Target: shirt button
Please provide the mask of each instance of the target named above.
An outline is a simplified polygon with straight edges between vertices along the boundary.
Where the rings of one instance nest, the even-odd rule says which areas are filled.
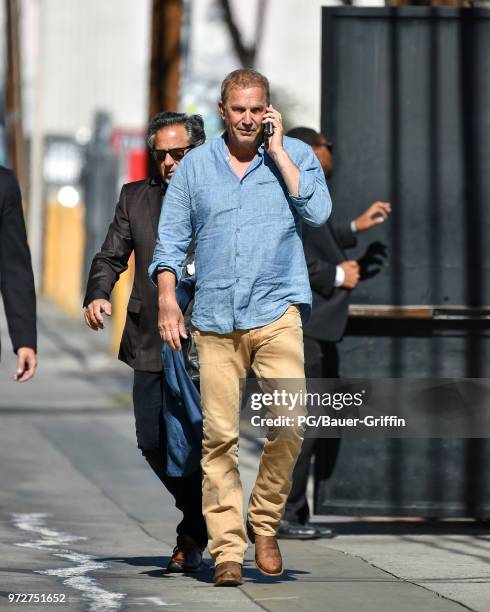
[[[236,279],[235,283],[238,284],[239,283],[239,279]]]

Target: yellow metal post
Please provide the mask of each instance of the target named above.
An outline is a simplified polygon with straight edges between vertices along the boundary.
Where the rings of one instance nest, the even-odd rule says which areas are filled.
[[[43,294],[54,301],[66,314],[72,317],[80,317],[82,289],[83,259],[85,240],[85,226],[84,222],[85,208],[81,203],[73,207],[63,206],[56,201],[52,200],[48,203],[46,214],[46,232],[44,256],[44,277]]]

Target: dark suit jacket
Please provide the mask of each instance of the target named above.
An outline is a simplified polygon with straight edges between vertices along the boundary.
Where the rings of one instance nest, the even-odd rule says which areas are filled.
[[[89,274],[84,306],[97,298],[109,299],[112,290],[121,273],[127,269],[129,257],[134,249],[135,257],[135,270],[134,283],[128,304],[126,321],[119,352],[119,359],[135,369],[156,372],[162,370],[161,351],[161,342],[157,328],[158,312],[157,289],[149,279],[148,268],[153,257],[163,193],[161,184],[156,179],[145,179],[123,185],[113,220],[100,252],[95,255]]]
[[[37,348],[36,323],[36,300],[32,267],[23,214],[20,190],[16,178],[12,171],[0,166],[0,290],[2,295],[11,339],[15,353],[21,347]]]
[[[313,299],[311,316],[304,328],[304,335],[321,341],[337,342],[342,338],[347,320],[350,291],[343,288],[336,288],[334,284],[337,264],[347,259],[344,249],[355,246],[357,240],[349,225],[334,225],[330,220],[321,227],[303,226],[303,242]]]

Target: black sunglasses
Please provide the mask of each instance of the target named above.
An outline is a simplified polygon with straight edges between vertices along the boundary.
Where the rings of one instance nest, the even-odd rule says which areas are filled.
[[[193,144],[186,147],[176,148],[168,150],[162,149],[152,149],[152,155],[156,162],[162,163],[165,159],[167,155],[170,155],[175,162],[179,162],[189,150],[193,148]]]

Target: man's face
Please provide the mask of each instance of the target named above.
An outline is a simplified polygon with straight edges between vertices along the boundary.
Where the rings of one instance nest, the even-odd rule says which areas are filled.
[[[183,155],[189,150],[190,146],[187,131],[183,125],[173,125],[159,129],[156,133],[155,137],[154,148],[152,152],[163,180],[168,184]]]
[[[332,155],[326,139],[322,134],[320,134],[318,144],[312,147],[316,155],[319,160],[325,175],[327,177],[331,174],[332,168]]]
[[[239,145],[248,146],[250,147],[259,145],[261,139],[263,128],[262,120],[266,111],[267,103],[265,91],[261,86],[253,86],[244,89],[236,87],[232,87],[228,92],[226,102],[219,101],[219,110],[226,127],[229,139]]]

